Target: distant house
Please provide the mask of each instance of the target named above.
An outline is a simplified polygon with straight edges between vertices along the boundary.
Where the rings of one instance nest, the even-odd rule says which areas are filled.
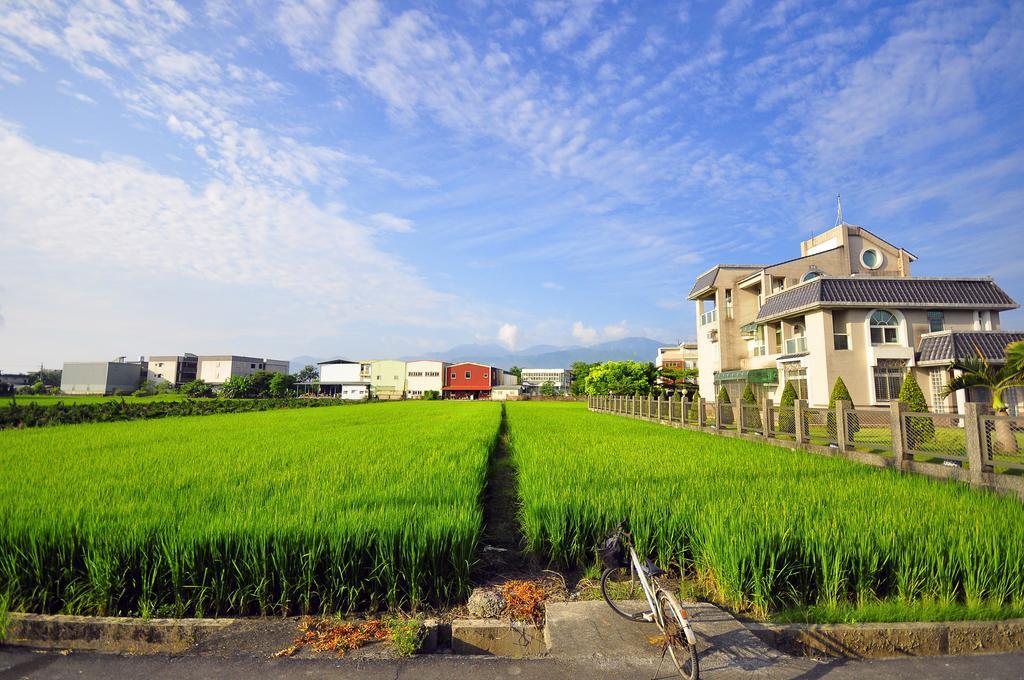
[[[26,386],[30,384],[29,380],[30,378],[29,374],[25,373],[0,373],[0,382],[15,388]]]
[[[504,401],[507,400],[518,400],[523,393],[523,386],[516,384],[506,384],[502,385],[496,385],[491,388],[491,399]]]
[[[204,355],[198,357],[198,378],[210,384],[220,385],[234,377],[251,375],[259,371],[267,371],[273,373],[289,373],[289,361],[233,355]]]
[[[506,372],[501,369],[491,366],[472,362],[464,362],[450,365],[447,370],[447,384],[442,388],[447,399],[490,399],[493,386],[514,383],[514,375],[511,382],[506,377]]]
[[[381,400],[400,400],[405,397],[406,389],[406,362],[395,360],[373,360],[361,363],[361,375],[368,375],[372,395]],[[368,371],[364,374],[364,368]]]
[[[435,360],[417,360],[406,363],[406,396],[410,399],[421,399],[425,391],[433,391],[441,395],[445,383],[446,371],[450,365],[449,363]]]
[[[185,353],[184,355],[166,356],[149,356],[146,381],[156,383],[167,382],[177,387],[189,382],[196,380],[198,373],[198,367],[199,357],[194,354]]]
[[[361,362],[338,358],[318,363],[319,371],[319,393],[326,396],[356,401],[368,399],[370,387],[369,380],[361,376]],[[303,383],[296,386],[299,391],[310,391],[313,387],[311,383]]]
[[[60,388],[62,393],[70,395],[110,395],[118,392],[128,394],[138,389],[143,381],[147,371],[145,362],[105,361],[101,362],[64,362]]]

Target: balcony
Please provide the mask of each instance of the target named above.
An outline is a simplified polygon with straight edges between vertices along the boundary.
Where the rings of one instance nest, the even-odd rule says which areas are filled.
[[[791,354],[802,353],[807,352],[807,345],[805,337],[789,338],[785,342],[785,354]]]
[[[701,316],[701,325],[704,326],[717,321],[718,319],[718,312],[717,308],[709,311],[704,312]]]
[[[753,357],[766,356],[767,354],[767,345],[763,344],[753,347],[752,354]]]

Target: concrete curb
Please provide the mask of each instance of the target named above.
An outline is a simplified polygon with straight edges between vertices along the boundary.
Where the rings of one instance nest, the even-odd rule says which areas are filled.
[[[1024,650],[1024,618],[998,621],[965,621],[943,622],[842,624],[746,624],[750,631],[767,643],[788,652],[844,658],[873,659],[912,656],[963,655],[1019,651]]]
[[[234,624],[237,619],[142,619],[123,617],[96,617],[10,613],[6,636],[3,641],[5,645],[52,649],[66,649],[134,653],[179,653]]]
[[[544,629],[532,624],[494,619],[457,619],[451,622],[451,649],[454,654],[485,655],[501,656],[519,658],[546,655],[548,650],[545,642]]]

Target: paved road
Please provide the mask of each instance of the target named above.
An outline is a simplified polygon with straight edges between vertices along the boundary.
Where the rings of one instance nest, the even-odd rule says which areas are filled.
[[[250,657],[224,658],[189,656],[123,656],[95,653],[46,653],[0,646],[0,680],[117,678],[127,680],[188,680],[260,678],[279,680],[314,680],[318,678],[337,680],[447,680],[451,678],[465,680],[514,678],[518,680],[591,679],[599,680],[630,679],[651,680],[649,668],[635,669],[600,661],[542,659],[516,660],[481,657],[428,656],[407,660],[339,660],[287,659],[263,660]],[[966,679],[1019,680],[1024,674],[1024,653],[963,657],[937,657],[861,662],[837,662],[814,664],[798,676],[801,680],[845,680],[851,678],[883,678],[887,680],[962,680]],[[706,675],[707,679],[717,678],[772,677],[771,671],[748,675],[748,671],[720,669]]]

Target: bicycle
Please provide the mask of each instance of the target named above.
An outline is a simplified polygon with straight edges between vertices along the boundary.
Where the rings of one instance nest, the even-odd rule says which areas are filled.
[[[667,572],[659,568],[649,559],[642,564],[633,546],[627,520],[623,520],[599,551],[605,566],[601,580],[601,594],[614,612],[630,621],[656,623],[662,634],[662,648],[661,663],[668,653],[680,675],[691,680],[699,679],[699,667],[696,639],[685,612],[673,594],[659,585],[656,579]],[[637,598],[641,591],[649,608],[645,609]]]

